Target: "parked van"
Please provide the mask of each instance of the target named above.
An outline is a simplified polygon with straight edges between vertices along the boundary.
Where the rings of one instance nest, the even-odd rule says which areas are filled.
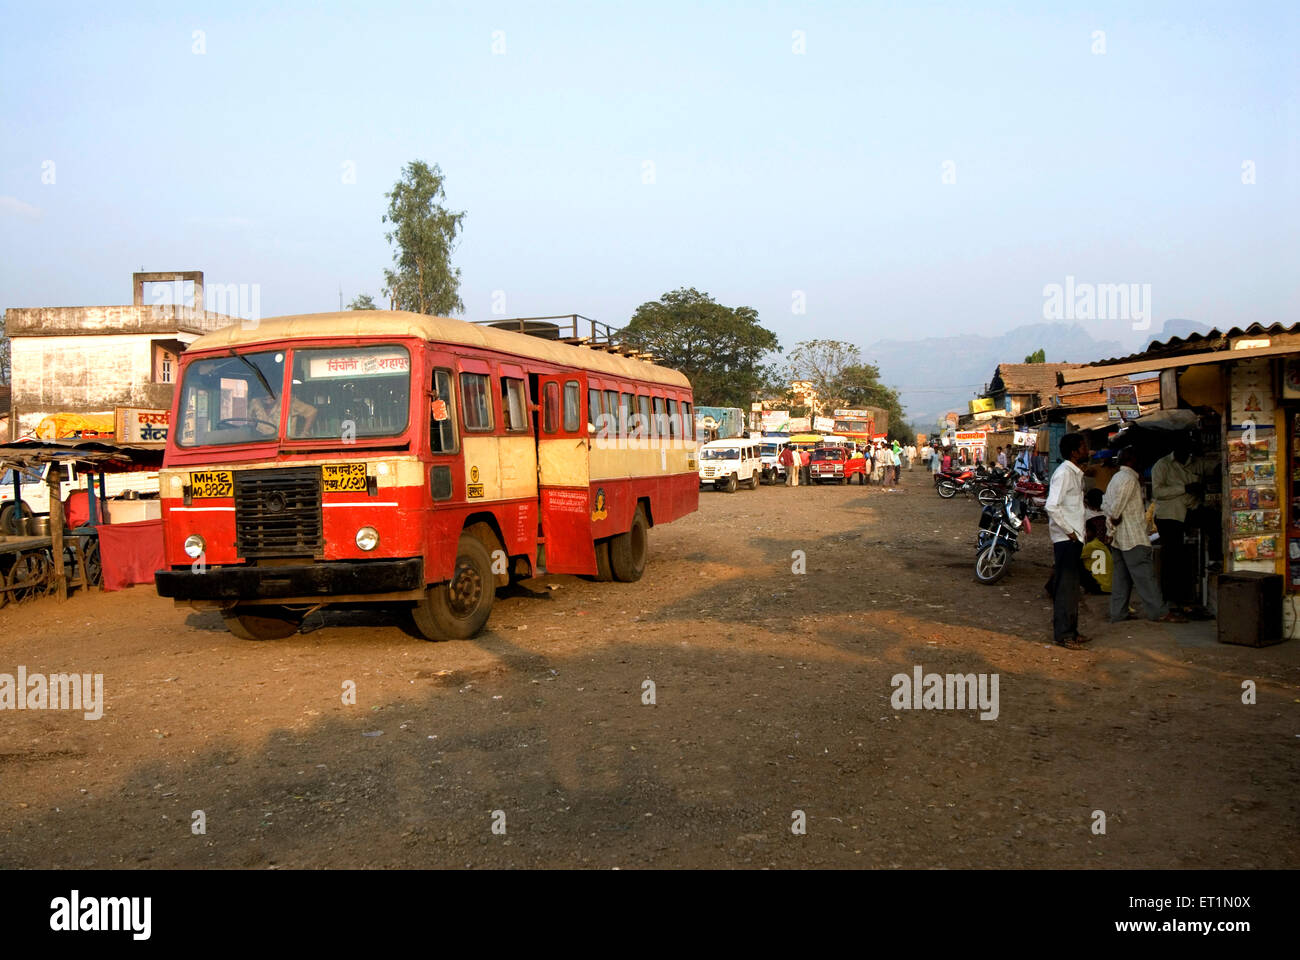
[[[783,483],[785,478],[785,467],[779,462],[780,455],[787,445],[785,437],[769,437],[760,439],[760,451],[762,467],[761,478],[763,483]]]
[[[744,438],[732,438],[707,442],[698,449],[700,485],[712,484],[717,490],[732,493],[743,483],[750,489],[757,489],[762,472],[761,441]]]

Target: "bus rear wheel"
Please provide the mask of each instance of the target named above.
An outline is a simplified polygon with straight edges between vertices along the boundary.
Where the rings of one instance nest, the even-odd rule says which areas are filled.
[[[642,507],[638,506],[633,518],[630,530],[612,538],[609,542],[610,565],[614,578],[623,582],[634,582],[640,580],[645,570],[648,548],[648,532],[649,526]]]
[[[250,606],[236,606],[222,610],[221,614],[226,628],[239,639],[258,641],[284,639],[296,633],[301,626],[302,616],[283,607],[254,605]]]
[[[451,580],[428,587],[424,597],[415,604],[412,614],[415,625],[421,634],[429,640],[469,639],[478,633],[487,622],[495,597],[495,578],[492,572],[490,555],[482,541],[468,534],[461,534],[458,543],[456,561]]]

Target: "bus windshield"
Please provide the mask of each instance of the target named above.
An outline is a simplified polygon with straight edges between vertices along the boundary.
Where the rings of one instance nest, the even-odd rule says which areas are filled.
[[[179,412],[179,445],[187,447],[248,443],[275,439],[279,431],[280,397],[283,391],[285,353],[274,351],[238,354],[232,350],[230,355],[194,361],[188,365],[183,379]]]
[[[292,364],[286,439],[336,439],[344,442],[371,437],[393,436],[405,432],[409,411],[410,352],[397,344],[340,348],[238,353],[193,361],[187,366],[181,389],[178,444],[183,448],[274,441],[279,439],[287,361]]]
[[[410,354],[404,347],[396,344],[359,347],[295,350],[293,358],[293,374],[290,390],[290,415],[287,433],[289,439],[340,438],[344,440],[396,436],[406,430],[410,405]]]

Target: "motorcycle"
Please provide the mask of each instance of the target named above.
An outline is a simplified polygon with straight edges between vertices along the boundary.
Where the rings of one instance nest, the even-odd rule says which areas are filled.
[[[968,492],[973,490],[980,504],[987,505],[998,502],[1010,492],[1012,487],[1012,475],[1006,470],[996,467],[987,470],[982,467],[977,469],[976,475],[969,485]]]
[[[974,470],[949,470],[934,474],[934,480],[937,492],[941,498],[950,499],[960,492],[966,492],[975,475]]]
[[[1036,519],[1047,517],[1045,507],[1048,494],[1048,486],[1035,475],[1029,474],[1017,476],[1014,486],[1014,491],[1024,502],[1027,515]]]
[[[991,585],[1002,579],[1010,569],[1011,561],[1019,546],[1019,535],[1022,530],[1027,535],[1032,528],[1023,499],[1011,491],[999,502],[985,505],[981,513],[976,545],[975,577],[980,583]]]

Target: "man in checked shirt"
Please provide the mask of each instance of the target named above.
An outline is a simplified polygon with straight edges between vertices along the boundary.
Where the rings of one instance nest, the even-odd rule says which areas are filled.
[[[1163,622],[1186,623],[1186,619],[1170,611],[1155,577],[1139,476],[1136,471],[1139,460],[1137,448],[1129,445],[1119,453],[1120,469],[1110,480],[1103,499],[1102,510],[1115,527],[1111,553],[1113,570],[1109,617],[1112,623],[1132,618],[1128,606],[1131,591],[1135,588],[1147,618]]]

